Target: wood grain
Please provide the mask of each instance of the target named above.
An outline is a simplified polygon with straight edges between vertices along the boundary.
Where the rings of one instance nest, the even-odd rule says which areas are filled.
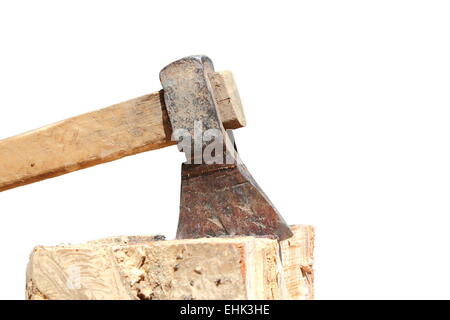
[[[9,189],[114,160],[131,155],[176,144],[171,139],[171,128],[163,99],[163,90],[105,108],[62,121],[51,125],[0,141],[0,192]],[[222,122],[227,129],[239,128],[245,125],[242,107],[231,73],[227,72],[219,72],[211,75],[213,89]]]
[[[294,235],[290,238],[280,242],[280,246],[283,259],[283,267],[285,280],[284,282],[286,287],[288,299],[297,300],[310,300],[314,299],[314,275],[313,266],[314,258],[313,254],[314,248],[314,227],[307,225],[292,225],[291,229]]]
[[[26,276],[26,298],[32,300],[110,299],[115,300],[178,299],[246,299],[250,300],[257,299],[269,300],[280,299],[313,299],[312,281],[305,281],[305,277],[302,273],[306,264],[309,269],[308,274],[312,273],[313,230],[311,226],[291,226],[295,234],[290,243],[284,242],[280,250],[277,240],[249,237],[211,238],[159,241],[150,236],[115,237],[78,245],[38,246],[31,253]]]

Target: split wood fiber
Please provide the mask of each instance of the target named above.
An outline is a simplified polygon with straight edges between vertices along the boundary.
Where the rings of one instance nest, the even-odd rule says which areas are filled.
[[[210,238],[164,241],[154,237],[117,237],[94,241],[79,245],[37,246],[32,252],[27,270],[26,291],[26,298],[31,300],[86,299],[115,299],[119,300],[176,299],[313,299],[313,261],[314,231],[311,226],[300,225],[291,227],[294,233],[293,237],[278,244],[277,240],[251,237]]]

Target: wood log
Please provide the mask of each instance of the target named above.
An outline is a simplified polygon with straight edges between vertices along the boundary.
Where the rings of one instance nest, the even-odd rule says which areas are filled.
[[[282,260],[286,290],[288,298],[294,300],[312,300],[314,297],[314,280],[313,263],[314,259],[313,255],[314,247],[314,228],[311,226],[299,225],[290,226],[293,232],[293,237],[280,242],[280,246],[282,254]]]
[[[176,144],[171,139],[171,128],[163,98],[163,90],[59,122],[51,125],[0,141],[0,192],[9,189],[67,173],[142,152],[160,148]],[[210,78],[220,117],[226,129],[234,129],[245,126],[245,120],[240,99],[231,72],[226,71],[212,74]]]
[[[210,238],[165,241],[157,237],[118,237],[89,242],[81,245],[39,246],[34,248],[27,269],[26,298],[32,300],[113,299],[122,300],[175,299],[313,299],[313,228],[309,226],[292,226],[295,236],[279,244],[275,239],[248,237]]]

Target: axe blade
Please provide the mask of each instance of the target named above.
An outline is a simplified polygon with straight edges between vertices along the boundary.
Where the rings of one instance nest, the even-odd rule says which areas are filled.
[[[180,239],[187,238],[212,237],[231,235],[262,236],[272,236],[280,240],[286,239],[292,236],[291,230],[265,194],[251,176],[244,164],[240,163],[234,166],[220,167],[215,170],[206,164],[182,164],[182,173],[181,197],[179,223],[176,237]]]
[[[190,148],[184,149],[188,161],[182,165],[182,176],[180,210],[179,222],[177,234],[178,239],[189,238],[214,237],[230,235],[261,236],[268,236],[283,240],[292,236],[290,229],[268,198],[257,184],[240,159],[235,148],[234,140],[225,130],[220,120],[208,75],[214,72],[213,64],[209,58],[204,56],[190,56],[171,63],[161,71],[160,77],[164,90],[165,102],[173,131],[183,130],[193,136],[194,140]],[[208,147],[204,141],[196,141],[195,124],[200,122],[204,130],[216,130],[222,133],[221,137],[223,144],[223,159],[232,157],[233,161],[209,164],[201,155],[199,164],[199,158],[191,152],[199,144],[202,152]]]

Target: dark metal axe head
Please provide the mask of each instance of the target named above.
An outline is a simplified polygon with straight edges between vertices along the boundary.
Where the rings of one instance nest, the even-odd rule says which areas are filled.
[[[208,75],[214,72],[213,64],[207,56],[190,56],[169,64],[159,73],[164,92],[164,98],[173,131],[173,138],[178,141],[178,147],[185,152],[187,160],[182,166],[182,176],[180,214],[177,235],[177,239],[237,235],[268,236],[283,240],[292,236],[290,229],[268,198],[257,184],[240,159],[236,149],[231,131],[225,131],[219,116]]]

